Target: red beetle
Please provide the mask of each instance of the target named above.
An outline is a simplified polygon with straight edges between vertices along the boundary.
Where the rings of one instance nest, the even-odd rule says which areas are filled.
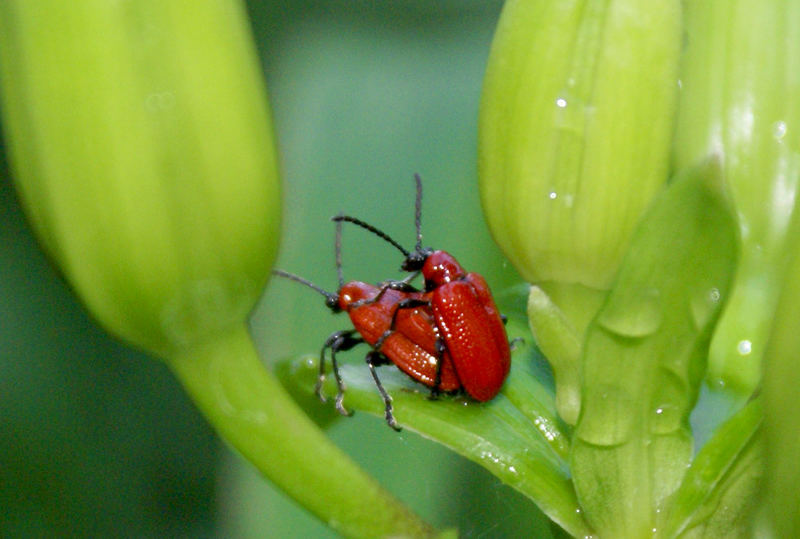
[[[414,174],[417,189],[415,219],[417,241],[414,252],[407,251],[387,235],[361,220],[349,216],[339,215],[332,220],[350,222],[378,235],[400,250],[406,257],[401,267],[404,271],[421,272],[425,280],[425,293],[421,298],[430,304],[436,325],[453,362],[455,370],[462,387],[470,396],[479,401],[489,401],[499,392],[510,369],[510,348],[504,325],[504,319],[497,309],[486,281],[478,273],[467,273],[452,255],[444,251],[421,247],[421,212],[422,184],[419,175]]]
[[[456,391],[462,386],[455,372],[451,357],[436,326],[429,299],[423,293],[416,291],[404,281],[391,281],[378,287],[357,281],[344,284],[341,274],[340,251],[341,224],[337,223],[336,255],[340,286],[336,294],[327,291],[300,277],[281,270],[273,270],[274,274],[305,284],[326,297],[326,305],[335,313],[347,311],[354,328],[335,332],[327,338],[320,352],[319,376],[315,391],[321,400],[326,401],[321,389],[325,378],[325,364],[326,350],[330,349],[332,368],[337,384],[336,409],[345,416],[350,414],[343,405],[345,387],[339,372],[336,354],[364,342],[373,349],[367,353],[365,360],[384,401],[386,422],[393,428],[399,430],[392,411],[391,398],[383,387],[375,370],[376,366],[393,363],[412,378],[437,391]]]
[[[510,350],[502,318],[495,305],[485,280],[477,273],[466,273],[454,258],[446,252],[421,247],[421,179],[415,174],[417,189],[415,221],[417,233],[416,251],[409,252],[383,232],[357,218],[341,215],[332,218],[337,222],[336,237],[336,263],[339,280],[338,294],[331,293],[298,276],[279,270],[273,273],[307,285],[327,297],[326,304],[333,312],[347,311],[355,329],[337,331],[326,340],[320,353],[320,373],[315,392],[324,401],[321,389],[325,374],[325,351],[330,348],[332,368],[338,387],[336,406],[340,413],[348,414],[342,403],[345,389],[339,373],[336,354],[366,341],[372,348],[365,358],[385,404],[385,416],[388,424],[399,431],[392,409],[391,398],[382,386],[374,367],[392,362],[412,378],[431,388],[433,395],[463,389],[476,400],[488,401],[500,391],[510,366]],[[377,235],[397,248],[406,256],[402,269],[413,273],[406,280],[387,281],[376,287],[356,280],[345,284],[342,276],[340,255],[341,227],[342,221],[353,223]],[[425,292],[416,290],[409,283],[420,271],[425,279]]]

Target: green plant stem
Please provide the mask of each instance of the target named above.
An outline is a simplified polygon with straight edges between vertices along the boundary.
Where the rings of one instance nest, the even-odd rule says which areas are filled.
[[[530,327],[540,349],[548,359],[553,370],[556,384],[556,408],[561,418],[570,425],[574,425],[577,421],[580,409],[580,371],[581,337],[571,325],[561,310],[555,305],[541,288],[534,285],[530,290],[528,301],[528,311]]]
[[[429,537],[436,535],[433,528],[421,520],[400,502],[383,489],[329,440],[293,401],[273,375],[262,366],[246,327],[242,326],[202,345],[181,351],[168,358],[168,363],[191,397],[220,435],[276,485],[339,533],[352,537],[382,537],[386,536]]]

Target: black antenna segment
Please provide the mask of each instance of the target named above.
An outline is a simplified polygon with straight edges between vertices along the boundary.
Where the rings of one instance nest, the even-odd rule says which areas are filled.
[[[347,215],[339,214],[331,219],[337,223],[342,222],[348,222],[356,225],[374,234],[389,243],[401,252],[404,256],[408,257],[410,253],[397,242],[387,234],[373,226],[357,218]]]
[[[415,250],[416,252],[420,252],[422,248],[421,219],[422,186],[421,176],[416,172],[414,176],[416,187],[415,214],[416,243]],[[405,256],[408,256],[407,252]]]
[[[397,249],[404,255],[405,259],[400,268],[405,271],[417,271],[421,269],[428,257],[434,250],[422,247],[421,219],[422,191],[422,181],[420,175],[415,172],[414,177],[416,188],[415,211],[414,221],[416,236],[416,244],[414,249],[411,253],[403,247],[386,233],[371,225],[357,218],[347,215],[339,214],[331,219],[337,223],[344,222],[348,222],[356,225],[374,234],[389,243]]]
[[[272,270],[273,274],[302,284],[314,290],[322,295],[326,297],[326,305],[333,310],[336,311],[340,310],[338,305],[339,299],[338,295],[327,291],[316,285],[310,281],[301,277],[279,269]]]
[[[342,228],[341,221],[336,221],[335,238],[335,260],[339,289],[343,288],[344,282],[342,266],[341,248]],[[342,216],[341,212],[338,216]]]

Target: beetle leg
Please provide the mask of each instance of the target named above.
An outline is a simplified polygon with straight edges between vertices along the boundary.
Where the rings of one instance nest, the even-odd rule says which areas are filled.
[[[342,403],[344,395],[345,387],[338,368],[338,364],[336,358],[336,352],[349,350],[363,341],[360,337],[353,337],[358,333],[354,330],[342,330],[331,334],[326,340],[320,353],[320,363],[318,379],[315,388],[315,393],[323,403],[327,401],[322,392],[322,388],[325,378],[325,350],[330,348],[332,368],[336,380],[337,386],[336,409],[343,415],[353,415],[345,409]]]
[[[404,280],[391,280],[382,282],[381,285],[382,289],[389,289],[404,292],[411,293],[416,292],[420,292],[420,290],[414,286],[409,283],[405,278]]]
[[[385,407],[385,418],[388,425],[397,431],[401,430],[397,423],[393,413],[392,398],[386,391],[381,383],[374,366],[381,364],[380,354],[375,349],[366,354],[365,359],[371,374],[383,399]]]
[[[389,287],[384,286],[379,289],[377,294],[371,298],[367,298],[352,302],[348,306],[348,311],[362,306],[372,304],[378,302],[384,294]]]
[[[397,305],[394,310],[389,328],[383,333],[373,346],[374,349],[380,351],[381,348],[386,339],[395,331],[396,323],[398,312],[402,309],[414,308],[420,306],[425,306],[430,305],[429,301],[412,298],[408,298],[397,303]]]
[[[409,283],[420,275],[420,271],[414,271],[402,280],[388,280],[381,283],[382,287],[387,287],[394,290],[405,292],[417,292],[421,291]]]
[[[406,292],[418,292],[418,290],[404,281],[399,281],[392,280],[383,282],[377,294],[371,298],[359,300],[354,302],[349,305],[348,309],[356,308],[361,306],[375,303],[380,300],[387,290],[394,290]]]
[[[438,399],[440,393],[441,379],[442,365],[444,354],[446,349],[446,345],[442,336],[438,336],[435,343],[436,349],[436,359],[437,357],[436,373],[433,386],[431,390],[429,398],[432,400]]]
[[[515,337],[509,341],[509,347],[510,351],[514,351],[517,344],[524,344],[525,340],[521,337]],[[504,326],[507,325],[508,317],[501,313],[499,315],[502,323]]]
[[[409,284],[410,279],[408,278],[401,280],[391,280],[382,282],[379,290],[377,294],[371,298],[363,299],[353,302],[348,306],[348,310],[375,303],[380,300],[387,290],[394,290],[404,292],[419,292],[419,290],[413,286]],[[410,277],[414,277],[420,273],[417,272]]]

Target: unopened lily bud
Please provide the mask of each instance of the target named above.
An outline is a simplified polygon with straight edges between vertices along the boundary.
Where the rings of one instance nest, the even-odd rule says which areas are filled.
[[[243,8],[238,2],[206,1],[193,4],[147,0],[125,3],[91,0],[78,2],[5,0],[0,5],[0,75],[3,119],[16,186],[28,215],[48,253],[97,320],[111,332],[137,346],[162,356],[243,324],[264,286],[277,249],[280,207],[278,174],[266,94]]]
[[[339,534],[349,537],[431,537],[434,530],[376,483],[325,436],[292,399],[260,359],[245,323],[268,277],[277,249],[280,213],[279,181],[266,92],[242,0],[79,0],[1,0],[0,5],[0,99],[16,186],[32,223],[49,254],[100,324],[127,341],[162,357],[218,434],[278,487]]]
[[[484,84],[479,123],[479,162],[480,188],[484,211],[494,238],[525,279],[542,287],[567,314],[581,334],[603,295],[594,292],[608,289],[641,215],[667,179],[677,93],[677,80],[681,43],[681,2],[677,0],[615,0],[608,2],[510,0],[506,3],[495,35]]]
[[[780,0],[712,0],[686,2],[687,47],[681,72],[682,87],[675,141],[675,168],[682,171],[714,154],[721,158],[728,189],[736,209],[740,227],[742,252],[733,290],[712,340],[707,374],[716,386],[725,386],[747,399],[760,382],[760,366],[781,281],[779,271],[784,259],[786,230],[794,207],[800,167],[800,2]]]

